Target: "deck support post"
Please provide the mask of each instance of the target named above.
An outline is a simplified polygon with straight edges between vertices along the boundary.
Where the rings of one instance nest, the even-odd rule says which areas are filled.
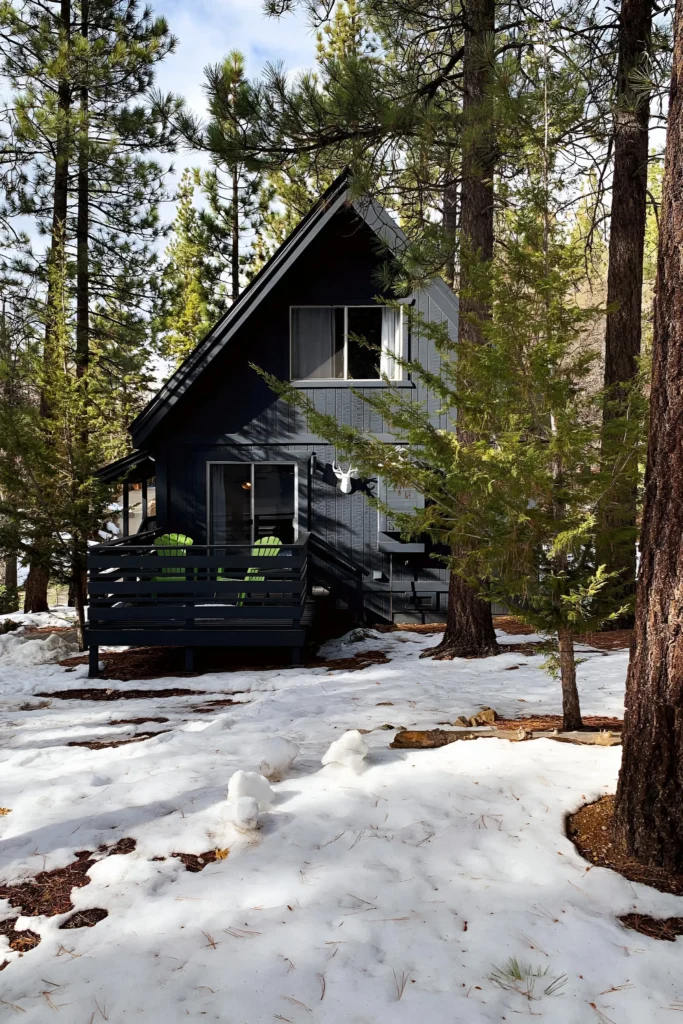
[[[185,648],[185,672],[190,673],[194,671],[194,648],[189,646]]]
[[[88,678],[97,678],[99,675],[99,645],[89,645],[89,667]]]
[[[122,517],[122,536],[127,538],[130,534],[130,508],[129,485],[127,481],[123,483],[123,492],[122,496],[123,500]]]
[[[302,663],[302,647],[293,647],[291,651],[291,664],[294,666],[300,666]]]

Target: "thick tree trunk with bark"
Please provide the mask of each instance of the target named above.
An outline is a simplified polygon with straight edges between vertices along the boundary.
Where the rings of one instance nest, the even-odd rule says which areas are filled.
[[[616,835],[631,855],[645,864],[683,873],[683,278],[680,267],[683,248],[683,0],[676,0],[675,35],[663,197],[662,202],[655,310],[649,444],[635,626],[627,684],[623,758],[616,800]]]
[[[452,571],[449,585],[447,623],[442,642],[435,648],[430,648],[423,653],[422,657],[431,657],[437,660],[447,660],[457,657],[483,657],[498,653],[499,649],[493,624],[490,604],[480,599],[472,588]]]
[[[493,137],[493,104],[489,89],[490,71],[485,58],[485,51],[495,31],[495,0],[468,0],[464,5],[465,27],[463,69],[463,135],[460,233],[461,240],[459,341],[478,343],[483,341],[477,321],[490,314],[486,303],[481,297],[470,294],[471,276],[468,272],[468,260],[489,261],[493,258],[494,236],[494,199],[495,141]],[[430,652],[436,658],[487,656],[498,651],[490,604],[480,599],[475,591],[451,573],[447,621],[443,642]]]
[[[0,556],[0,614],[6,614],[18,610],[17,582],[17,558],[15,553],[6,553]]]
[[[563,714],[563,730],[568,731],[575,731],[583,728],[579,697],[576,680],[576,667],[573,637],[570,630],[558,630],[558,644],[562,694]]]
[[[49,578],[49,571],[47,567],[36,560],[32,560],[25,587],[24,608],[24,613],[48,612],[49,608],[47,597]]]
[[[622,0],[620,19],[616,109],[614,119],[614,166],[610,232],[607,303],[616,307],[606,318],[604,385],[611,392],[604,411],[605,431],[610,430],[610,422],[624,414],[625,408],[620,401],[620,385],[633,379],[637,371],[641,340],[644,238],[646,223],[649,108],[649,94],[633,86],[633,73],[642,66],[650,46],[653,0]],[[598,539],[598,561],[621,573],[624,598],[632,596],[635,590],[636,562],[635,536],[637,485],[637,466],[635,459],[619,476],[614,492],[614,498],[603,519],[604,535]]]

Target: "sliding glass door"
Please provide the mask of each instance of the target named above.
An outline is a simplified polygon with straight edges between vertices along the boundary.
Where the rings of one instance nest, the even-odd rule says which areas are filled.
[[[208,477],[209,499],[209,542],[216,544],[247,544],[266,536],[277,536],[283,544],[293,543],[296,538],[296,468],[292,463],[210,463]]]

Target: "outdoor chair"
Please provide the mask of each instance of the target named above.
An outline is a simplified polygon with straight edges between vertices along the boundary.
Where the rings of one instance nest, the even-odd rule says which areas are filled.
[[[171,533],[155,538],[153,543],[159,557],[171,557],[186,556],[187,548],[193,545],[193,539],[183,534]],[[154,576],[153,580],[158,582],[185,581],[187,577],[187,571],[182,571],[174,567],[160,569],[161,575]]]
[[[269,556],[274,557],[279,555],[283,542],[275,536],[266,536],[255,541],[251,552],[252,556]],[[249,567],[243,582],[262,582],[266,579],[265,575],[261,575],[262,569],[258,567]],[[217,569],[217,581],[237,582],[243,581],[222,575],[223,569]],[[237,594],[237,607],[242,607],[247,597],[247,591]]]

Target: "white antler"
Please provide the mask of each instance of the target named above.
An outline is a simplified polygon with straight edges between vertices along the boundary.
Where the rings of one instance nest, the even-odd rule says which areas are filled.
[[[332,468],[335,475],[340,482],[340,489],[342,493],[347,494],[351,493],[352,489],[352,476],[357,472],[356,468],[349,465],[348,470],[344,471],[336,461],[332,464]]]

